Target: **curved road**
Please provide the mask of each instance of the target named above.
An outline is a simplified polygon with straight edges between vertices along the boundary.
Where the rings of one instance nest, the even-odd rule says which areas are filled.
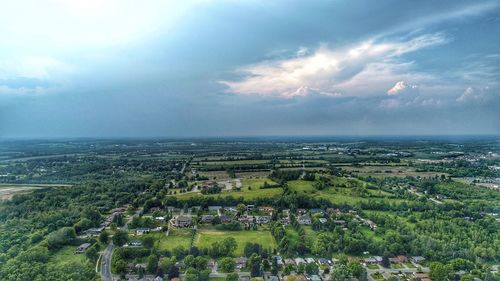
[[[114,244],[110,243],[104,252],[101,259],[101,269],[100,273],[103,281],[113,281],[113,275],[112,275],[110,266],[112,253],[114,248]]]

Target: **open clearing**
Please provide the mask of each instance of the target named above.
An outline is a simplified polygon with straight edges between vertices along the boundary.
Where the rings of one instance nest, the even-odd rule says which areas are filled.
[[[214,242],[222,240],[228,237],[232,237],[237,241],[238,246],[235,252],[236,256],[240,256],[244,254],[244,248],[246,243],[256,243],[261,244],[263,248],[271,250],[275,249],[277,246],[275,240],[269,231],[259,230],[230,231],[204,230],[199,230],[196,235],[194,245],[200,248],[209,248]]]
[[[153,236],[157,242],[158,248],[164,250],[168,250],[170,251],[179,246],[189,250],[192,234],[193,229],[179,229],[171,228],[167,237],[165,233],[159,233],[147,234]]]
[[[65,246],[54,253],[49,260],[49,263],[56,264],[60,265],[65,264],[72,262],[80,264],[85,264],[86,260],[85,254],[75,254],[74,252],[77,247],[78,246]]]
[[[336,188],[337,187],[332,187],[322,190],[316,190],[313,186],[313,182],[309,181],[299,180],[294,181],[289,181],[288,185],[290,189],[295,191],[299,194],[308,194],[314,197],[318,198],[322,198],[326,199],[335,204],[347,204],[352,205],[363,201],[367,202],[369,200],[380,200],[388,202],[396,203],[400,203],[405,200],[395,198],[389,193],[383,191],[373,190],[366,190],[370,197],[362,197],[354,193],[353,188],[342,187]]]
[[[11,199],[14,194],[25,193],[33,190],[50,187],[55,187],[70,186],[72,185],[63,185],[43,184],[29,185],[21,184],[23,185],[9,184],[0,184],[0,200],[7,200]]]
[[[343,166],[342,169],[356,174],[360,176],[386,177],[404,177],[408,176],[417,177],[417,176],[424,177],[430,177],[439,176],[445,173],[431,172],[424,172],[418,171],[414,167],[406,166],[398,166],[384,165],[386,166],[378,165],[365,166]]]
[[[243,197],[246,200],[252,200],[258,198],[266,198],[278,196],[283,192],[281,187],[261,189],[258,187],[251,187],[248,185],[242,187],[240,191],[226,191],[216,194],[203,195],[197,192],[195,193],[189,193],[179,194],[175,195],[177,199],[182,200],[187,200],[191,198],[201,197],[205,196],[206,197],[216,197],[214,198],[220,197],[222,198],[231,196],[235,198]],[[267,183],[272,184],[271,180]],[[254,185],[258,184],[254,182]]]

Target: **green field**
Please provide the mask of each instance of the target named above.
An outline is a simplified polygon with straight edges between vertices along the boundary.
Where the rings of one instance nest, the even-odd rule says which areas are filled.
[[[254,190],[258,189],[263,186],[265,182],[270,185],[277,185],[277,183],[270,179],[265,177],[260,177],[256,178],[244,178],[241,180],[243,189],[250,187],[251,187],[252,190]]]
[[[275,240],[269,231],[256,230],[234,231],[201,230],[199,230],[196,235],[194,245],[200,248],[209,248],[214,242],[223,240],[228,237],[233,237],[237,242],[238,246],[235,253],[236,256],[239,256],[243,255],[245,243],[256,243],[260,244],[264,248],[272,250],[277,247]]]
[[[446,173],[430,172],[421,172],[417,171],[414,167],[404,166],[380,165],[368,165],[364,166],[345,166],[341,168],[347,171],[352,172],[360,176],[385,177],[404,177],[408,176],[417,177],[417,176],[424,177],[431,177],[443,175],[447,175]]]
[[[278,196],[282,194],[282,189],[281,187],[261,189],[260,186],[266,181],[270,184],[275,184],[272,180],[261,178],[257,179],[242,179],[242,187],[240,191],[225,191],[221,193],[217,194],[203,195],[200,193],[191,193],[179,194],[175,196],[181,200],[186,200],[190,198],[205,196],[208,197],[226,197],[231,196],[235,198],[243,197],[247,200],[252,200],[258,198],[266,198]]]
[[[60,265],[72,262],[83,264],[87,261],[85,254],[75,254],[74,252],[77,247],[78,246],[66,246],[58,250],[53,254],[51,256],[49,263],[58,264]]]
[[[264,164],[269,163],[269,160],[227,160],[225,161],[204,161],[199,163],[200,166],[210,165],[217,166],[239,165],[249,165]]]
[[[353,188],[340,187],[338,188],[332,187],[322,190],[316,190],[313,186],[313,182],[309,181],[299,180],[288,182],[289,188],[301,194],[308,194],[314,197],[319,198],[323,198],[328,200],[333,203],[340,204],[355,204],[364,201],[368,201],[369,199],[386,201],[396,203],[400,203],[405,200],[400,199],[392,198],[392,194],[384,191],[366,189],[366,192],[371,195],[379,196],[381,197],[361,197],[353,193]],[[344,184],[346,183],[341,181],[347,179],[342,179],[336,178],[333,186],[340,183]],[[362,185],[365,184],[361,181],[355,181]],[[350,183],[354,185],[354,182]]]
[[[164,250],[168,250],[170,251],[179,246],[186,248],[184,249],[189,249],[191,241],[192,233],[192,229],[175,229],[173,228],[169,230],[169,234],[167,237],[165,233],[161,233],[147,234],[152,235],[156,238],[158,248]]]

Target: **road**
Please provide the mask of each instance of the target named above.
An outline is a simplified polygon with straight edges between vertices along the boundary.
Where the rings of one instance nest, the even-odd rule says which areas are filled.
[[[392,268],[385,268],[381,267],[378,269],[365,269],[367,270],[368,280],[370,281],[374,281],[374,280],[371,276],[372,273],[374,273],[378,272],[382,274],[386,272],[396,274],[401,273],[405,273],[424,272],[429,272],[429,268],[422,267],[418,268],[404,268],[400,269]],[[416,266],[418,265],[413,264]]]
[[[114,248],[114,244],[110,243],[104,252],[101,259],[101,272],[100,272],[102,280],[107,281],[113,281],[113,275],[112,275],[110,266],[112,253]]]

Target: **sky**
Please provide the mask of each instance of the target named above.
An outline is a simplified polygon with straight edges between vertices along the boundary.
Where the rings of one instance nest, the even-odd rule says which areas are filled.
[[[500,134],[500,1],[423,0],[419,1],[395,0],[304,1],[282,0],[269,1],[221,0],[215,1],[107,0],[18,0],[3,2],[0,11],[0,138],[242,136],[319,135],[439,135]]]

